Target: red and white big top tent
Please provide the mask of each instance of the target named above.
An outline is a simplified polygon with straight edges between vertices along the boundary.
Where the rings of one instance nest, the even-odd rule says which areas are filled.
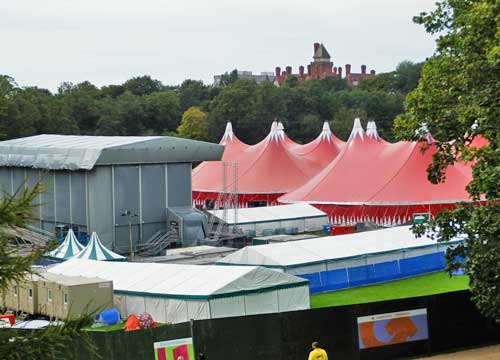
[[[238,163],[237,173],[236,177],[238,202],[238,207],[247,207],[249,202],[264,201],[268,205],[275,205],[277,198],[297,188],[305,183],[321,170],[325,166],[319,161],[314,161],[311,157],[298,155],[292,150],[299,145],[288,138],[280,124],[273,122],[270,132],[267,137],[256,145],[250,146],[241,143],[233,133],[230,138],[224,134],[226,148],[221,162],[203,163],[193,170],[192,184],[193,192],[193,202],[197,205],[202,205],[208,200],[216,201],[224,186],[223,181],[223,162]],[[231,166],[227,169],[226,183],[227,192],[234,191],[235,179]]]
[[[430,135],[426,141],[389,143],[379,137],[374,123],[370,124],[369,131],[365,132],[361,126],[359,119],[356,119],[351,135],[343,150],[335,160],[303,186],[281,197],[278,202],[289,203],[304,202],[314,205],[329,215],[330,221],[337,223],[353,223],[367,221],[388,226],[401,224],[411,219],[412,214],[422,212],[434,214],[446,208],[452,208],[457,202],[470,200],[465,188],[471,178],[454,166],[450,166],[446,172],[446,182],[434,185],[428,181],[426,169],[431,162],[435,150]],[[422,154],[421,147],[428,147],[426,152]]]

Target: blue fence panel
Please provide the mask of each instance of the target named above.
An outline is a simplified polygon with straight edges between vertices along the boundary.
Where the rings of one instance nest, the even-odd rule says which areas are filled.
[[[296,275],[298,276],[305,279],[309,280],[309,289],[311,294],[320,292],[324,291],[322,286],[321,279],[319,271],[318,273],[307,274],[301,275]]]
[[[357,286],[374,283],[375,279],[374,269],[373,265],[362,265],[364,266],[352,267],[348,268],[349,284],[350,287]]]
[[[323,287],[323,291],[327,291],[347,288],[349,286],[347,274],[347,269],[343,268],[345,269],[340,269],[321,272],[321,279]]]
[[[396,279],[401,278],[401,274],[399,270],[398,262],[399,261],[395,260],[393,261],[378,263],[374,264],[375,281],[377,282],[388,281]]]
[[[440,270],[444,269],[445,265],[444,252],[435,253],[424,255],[399,260],[401,272],[404,276],[409,276],[424,273]]]

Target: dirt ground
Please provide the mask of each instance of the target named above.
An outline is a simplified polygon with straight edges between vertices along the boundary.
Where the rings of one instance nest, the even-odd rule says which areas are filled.
[[[478,359],[485,360],[496,360],[500,359],[500,345],[495,345],[491,346],[483,347],[480,348],[461,351],[428,357],[423,358],[421,359],[430,360],[474,360]]]

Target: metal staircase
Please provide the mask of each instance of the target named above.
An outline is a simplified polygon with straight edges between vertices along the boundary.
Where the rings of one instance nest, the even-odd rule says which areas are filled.
[[[136,253],[141,256],[153,256],[159,254],[171,246],[171,244],[180,242],[180,238],[177,231],[173,231],[159,230],[147,240],[143,243],[137,245],[136,249]]]

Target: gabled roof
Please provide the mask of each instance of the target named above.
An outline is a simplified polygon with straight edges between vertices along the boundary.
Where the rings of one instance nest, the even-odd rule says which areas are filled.
[[[212,298],[234,296],[244,293],[257,293],[263,290],[281,287],[307,286],[307,281],[290,275],[259,267],[249,266],[231,266],[170,264],[148,263],[114,263],[75,259],[71,259],[65,262],[50,268],[48,272],[52,273],[73,276],[77,275],[91,277],[98,277],[113,281],[113,288],[116,293],[123,293],[162,297],[208,299]]]
[[[315,59],[330,59],[330,55],[323,44],[321,43],[317,50],[315,51],[314,56]]]
[[[329,262],[371,254],[382,254],[405,249],[435,246],[439,242],[426,235],[418,238],[412,231],[410,226],[402,226],[386,229],[334,236],[265,245],[247,246],[227,256],[217,263],[222,264],[264,266],[284,268],[321,262]],[[457,244],[463,241],[463,237],[459,236],[446,243],[441,243],[445,245],[450,243]]]
[[[164,136],[85,136],[63,135],[39,135],[0,142],[0,166],[8,166],[27,167],[56,170],[62,169],[73,170],[83,169],[90,170],[97,165],[126,164],[184,162],[189,162],[209,160],[219,160],[222,155],[223,147],[219,145],[205,142]]]

